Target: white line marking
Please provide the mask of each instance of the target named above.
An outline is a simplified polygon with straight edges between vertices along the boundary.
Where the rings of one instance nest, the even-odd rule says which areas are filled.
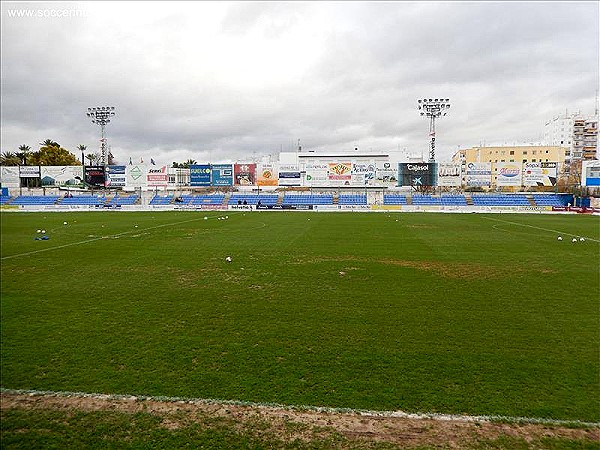
[[[131,230],[112,235],[99,237],[57,246],[53,247],[36,250],[15,255],[3,256],[0,260],[6,260],[21,257],[64,248],[77,245],[89,243],[105,239],[114,239],[132,233],[139,233],[145,231],[156,229],[168,226],[172,226],[190,222],[203,220],[203,217],[183,221],[164,224],[148,227],[149,228]]]
[[[190,404],[213,404],[243,406],[258,408],[275,408],[289,411],[300,410],[339,414],[355,414],[363,416],[382,417],[393,417],[415,419],[430,419],[442,421],[481,422],[504,421],[512,423],[523,423],[557,425],[577,425],[589,427],[600,427],[600,422],[585,422],[578,420],[568,420],[544,418],[517,417],[497,415],[476,416],[433,413],[408,413],[401,411],[381,411],[346,408],[323,407],[307,405],[285,405],[281,404],[217,399],[207,399],[183,397],[151,396],[120,394],[107,394],[60,391],[47,391],[0,388],[0,393],[19,395],[42,396],[91,398],[102,400],[140,401],[183,402]]]
[[[567,232],[556,230],[539,227],[531,225],[514,222],[509,221],[505,220],[488,217],[483,216],[482,218],[489,220],[515,225],[532,228],[544,231],[561,234],[569,236],[577,237],[581,236]],[[600,242],[600,240],[595,239],[585,236],[583,236],[587,240],[595,242]],[[506,231],[505,229],[500,231]]]

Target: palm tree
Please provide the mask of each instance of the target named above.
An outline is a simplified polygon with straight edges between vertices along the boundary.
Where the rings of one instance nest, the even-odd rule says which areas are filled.
[[[51,139],[47,139],[41,143],[40,144],[41,146],[52,147],[60,147],[60,145],[56,142],[51,140]]]
[[[92,165],[97,164],[100,158],[100,154],[96,152],[97,153],[90,153],[85,156],[85,158],[89,160],[89,164]]]
[[[31,153],[31,147],[27,145],[24,144],[20,146],[19,147],[20,152],[16,154],[17,156],[21,158],[22,162],[23,165],[27,165],[27,158]]]
[[[16,166],[20,164],[22,160],[21,159],[18,155],[17,153],[11,152],[5,152],[0,155],[0,165],[5,166]]]
[[[82,159],[81,157],[82,164],[83,166],[85,157],[84,158],[84,153],[88,146],[81,144],[76,148],[81,151]]]

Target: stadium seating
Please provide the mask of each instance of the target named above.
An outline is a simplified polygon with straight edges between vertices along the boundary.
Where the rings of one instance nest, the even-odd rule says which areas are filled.
[[[0,205],[3,205],[8,203],[13,198],[10,196],[1,195],[0,198]]]
[[[340,195],[338,199],[338,204],[341,205],[366,205],[367,203],[367,196],[365,195],[351,195],[345,194],[347,195]]]
[[[333,205],[333,195],[331,194],[324,195],[324,194],[319,195],[307,194],[286,194],[283,199],[283,205]]]
[[[467,205],[467,201],[464,195],[442,195],[441,197],[441,201],[442,205],[453,206],[465,206]]]
[[[13,205],[28,206],[37,206],[50,205],[54,204],[60,197],[55,195],[49,196],[32,196],[20,195],[10,203]]]
[[[63,198],[60,202],[61,205],[78,206],[95,206],[104,205],[106,201],[106,197],[102,196],[86,195],[78,195],[71,197],[67,198]]]
[[[525,194],[472,194],[473,205],[478,206],[531,206],[531,205]]]
[[[384,197],[384,205],[407,205],[407,200],[405,195],[393,194],[385,194]]]
[[[132,195],[126,196],[120,196],[116,195],[106,204],[113,206],[130,205],[134,205],[138,201],[139,197],[136,193]]]
[[[568,205],[571,201],[571,195],[547,194],[533,194],[534,203],[538,206],[547,206],[564,207]]]
[[[153,205],[167,205],[171,204],[175,196],[171,195],[162,196],[158,195],[155,195],[148,204]]]
[[[236,205],[245,201],[247,205],[257,205],[260,200],[261,205],[273,205],[277,204],[278,198],[278,194],[243,194],[235,193],[231,195],[228,201],[228,205]]]

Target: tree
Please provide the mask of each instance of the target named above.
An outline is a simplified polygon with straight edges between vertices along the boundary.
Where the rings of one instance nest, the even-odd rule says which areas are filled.
[[[189,165],[194,165],[198,163],[196,161],[192,159],[188,159],[188,160],[182,163],[173,162],[172,165],[173,168],[188,168],[191,166]]]
[[[31,159],[32,163],[36,165],[55,166],[66,166],[81,165],[77,157],[67,150],[58,145],[45,145],[41,147],[39,151],[32,154]],[[52,144],[57,144],[53,142]]]
[[[48,147],[60,147],[60,146],[57,142],[50,140],[52,139],[47,139],[38,145],[43,147],[45,146]]]
[[[93,165],[98,164],[99,158],[100,160],[100,154],[96,152],[94,153],[89,153],[84,157],[89,161],[89,165]]]
[[[0,155],[0,165],[3,166],[17,166],[21,164],[22,160],[17,153],[11,152],[5,152]]]
[[[20,146],[19,147],[20,152],[16,153],[17,156],[21,159],[22,163],[22,165],[27,165],[27,160],[28,158],[31,154],[31,147],[27,145],[24,144]]]
[[[83,166],[84,162],[84,152],[86,151],[87,147],[86,145],[81,144],[77,146],[77,149],[81,152],[82,158],[81,163]]]

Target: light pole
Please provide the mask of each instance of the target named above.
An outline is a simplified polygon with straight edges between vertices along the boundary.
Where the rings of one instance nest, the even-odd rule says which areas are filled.
[[[420,115],[430,118],[430,126],[429,135],[431,138],[431,146],[429,160],[431,162],[435,162],[435,119],[446,115],[447,111],[450,107],[449,99],[430,99],[420,99],[418,100]]]
[[[87,115],[91,119],[92,123],[98,124],[101,128],[101,157],[102,165],[105,166],[107,165],[107,149],[105,135],[105,126],[110,122],[110,118],[115,115],[115,106],[104,106],[102,107],[94,107],[88,108]]]

